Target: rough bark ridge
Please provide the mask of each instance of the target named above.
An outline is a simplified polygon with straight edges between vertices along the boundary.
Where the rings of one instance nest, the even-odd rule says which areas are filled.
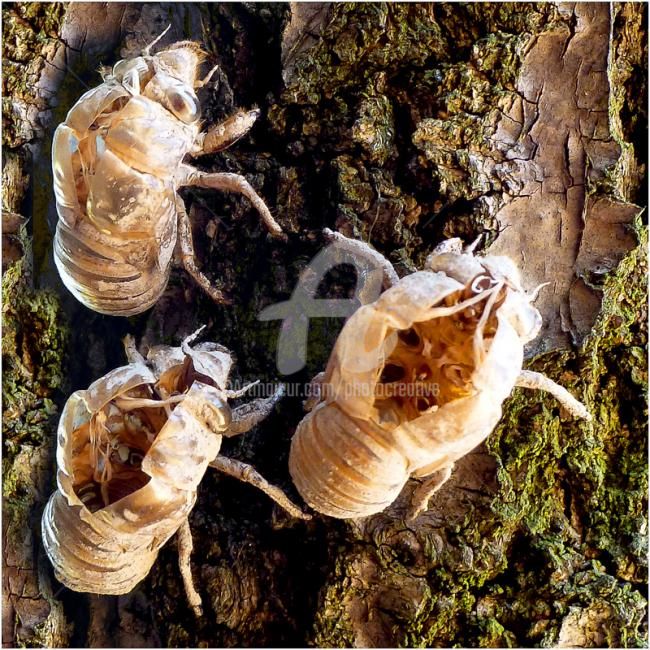
[[[319,4],[310,12],[289,4],[55,5],[14,3],[3,6],[4,98],[3,211],[26,216],[33,243],[3,277],[4,516],[4,642],[9,645],[146,646],[352,645],[491,646],[528,645],[642,646],[645,642],[646,529],[646,232],[636,216],[644,204],[647,157],[647,15],[645,5],[468,4]],[[409,527],[402,518],[406,494],[385,513],[349,524],[317,517],[310,523],[290,521],[254,489],[213,473],[206,474],[190,521],[195,540],[193,571],[206,614],[196,622],[185,603],[173,543],[166,546],[149,578],[129,597],[94,597],[57,589],[41,553],[38,528],[42,504],[53,486],[52,431],[63,399],[122,361],[120,337],[129,331],[147,343],[175,343],[199,324],[208,323],[207,335],[237,353],[239,378],[274,381],[278,323],[256,320],[262,307],[288,298],[301,271],[321,246],[324,225],[370,242],[390,258],[402,275],[421,265],[430,249],[444,237],[484,235],[492,251],[508,253],[523,267],[528,286],[553,281],[538,303],[547,323],[530,367],[545,372],[581,397],[596,416],[593,426],[566,419],[552,400],[516,390],[488,444],[464,459],[426,513]],[[265,199],[288,234],[288,242],[268,241],[245,200],[205,191],[184,192],[203,269],[234,299],[232,308],[214,307],[182,272],[175,272],[163,298],[149,313],[126,320],[93,315],[70,298],[53,270],[50,249],[54,212],[48,156],[52,130],[84,90],[100,82],[96,67],[137,51],[171,23],[163,44],[186,37],[202,41],[221,69],[201,97],[207,123],[230,115],[235,107],[261,106],[262,116],[250,135],[225,152],[200,160],[206,170],[243,172]],[[267,478],[293,494],[286,463],[290,437],[302,414],[300,396],[288,396],[258,430],[226,445],[225,453],[255,465]],[[311,323],[307,368],[286,380],[305,382],[323,368],[341,322],[325,319]],[[346,296],[354,281],[341,269],[328,275],[321,296]]]

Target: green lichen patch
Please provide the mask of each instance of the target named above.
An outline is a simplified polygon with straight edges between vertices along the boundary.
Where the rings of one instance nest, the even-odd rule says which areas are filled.
[[[301,178],[300,192],[324,198],[311,205],[323,222],[355,237],[372,241],[395,262],[407,268],[422,261],[422,248],[444,236],[462,236],[473,240],[481,231],[497,232],[493,216],[502,204],[501,176],[494,168],[504,160],[491,142],[500,118],[518,96],[514,86],[526,49],[536,35],[561,18],[553,7],[541,5],[483,5],[479,10],[463,5],[412,3],[364,3],[334,5],[319,41],[299,57],[279,100],[270,107],[268,116],[273,136],[288,143],[287,153],[296,164],[308,160],[316,173]]]
[[[54,417],[57,411],[54,401],[64,382],[64,362],[66,347],[67,329],[62,317],[58,298],[50,291],[34,290],[31,285],[31,272],[27,255],[7,270],[2,279],[2,350],[3,370],[2,377],[3,407],[4,461],[10,462],[23,444],[39,445],[46,436],[51,436],[54,426]]]
[[[647,200],[648,113],[647,108],[648,86],[648,47],[647,32],[648,8],[645,3],[614,3],[614,18],[612,36],[612,50],[614,54],[610,59],[609,72],[611,88],[609,107],[611,133],[623,150],[617,176],[614,180],[614,186],[626,199],[643,205]]]
[[[18,647],[67,647],[72,629],[64,614],[62,603],[55,599],[49,577],[40,570],[38,559],[41,555],[38,538],[32,531],[39,529],[43,495],[40,491],[44,484],[49,485],[52,463],[53,440],[39,447],[24,444],[9,464],[4,461],[3,476],[3,581],[7,612],[2,612],[6,616],[13,614],[16,621],[14,641]]]
[[[68,644],[71,629],[64,615],[62,604],[54,597],[49,577],[43,572],[38,559],[41,555],[37,531],[44,501],[51,489],[52,481],[57,408],[55,402],[64,383],[64,364],[67,341],[67,333],[57,297],[52,292],[35,290],[32,285],[29,242],[23,228],[21,235],[25,256],[8,268],[2,278],[2,315],[3,471],[3,567],[8,611],[16,620],[14,641],[21,647],[62,647]]]

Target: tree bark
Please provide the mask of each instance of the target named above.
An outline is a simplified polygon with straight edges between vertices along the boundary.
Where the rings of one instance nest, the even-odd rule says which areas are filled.
[[[3,5],[3,234],[3,248],[17,259],[3,275],[3,597],[4,645],[117,647],[192,646],[641,646],[645,644],[647,444],[645,433],[647,376],[646,233],[639,216],[647,202],[647,10],[643,4],[258,3],[234,4],[15,3]],[[461,461],[422,517],[407,526],[403,512],[416,480],[385,513],[347,523],[316,515],[311,522],[290,520],[256,489],[208,470],[190,521],[194,538],[193,573],[205,614],[196,620],[185,600],[173,542],[166,545],[149,577],[129,596],[115,597],[76,594],[58,585],[40,545],[39,516],[54,485],[53,447],[57,416],[68,395],[125,361],[119,340],[129,332],[145,345],[174,342],[207,323],[206,340],[219,341],[237,354],[236,379],[276,381],[277,322],[256,319],[263,307],[288,299],[304,266],[324,245],[325,226],[371,243],[394,263],[401,276],[421,267],[428,252],[445,237],[482,238],[482,249],[509,256],[521,267],[527,290],[551,281],[538,303],[546,328],[528,352],[528,367],[544,372],[583,399],[595,418],[592,424],[576,423],[547,398],[517,389],[505,406],[503,420],[487,442]],[[51,239],[56,220],[49,157],[52,132],[86,88],[100,83],[97,67],[136,53],[172,24],[161,45],[188,38],[201,42],[220,71],[200,95],[207,125],[256,104],[263,112],[254,129],[234,147],[197,162],[203,170],[241,172],[264,198],[288,236],[287,242],[267,238],[252,207],[240,196],[197,190],[182,192],[193,222],[195,244],[204,272],[234,300],[229,307],[213,305],[181,270],[174,271],[165,295],[148,313],[127,319],[99,316],[79,305],[63,287],[52,264]],[[287,470],[288,443],[303,414],[300,396],[288,396],[256,430],[224,445],[223,453],[253,465],[298,501]],[[311,322],[307,368],[282,380],[302,385],[323,369],[342,323],[335,318]],[[327,275],[321,296],[347,297],[355,281],[343,266]]]

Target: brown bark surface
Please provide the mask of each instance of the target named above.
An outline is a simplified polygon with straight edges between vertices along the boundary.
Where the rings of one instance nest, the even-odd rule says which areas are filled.
[[[3,263],[15,260],[3,277],[3,645],[8,646],[148,647],[165,646],[592,646],[643,646],[646,580],[646,324],[644,255],[638,247],[647,167],[647,12],[642,4],[469,4],[135,3],[3,4]],[[386,513],[346,523],[318,516],[307,523],[290,519],[255,489],[208,469],[190,523],[194,537],[193,576],[204,603],[204,616],[195,620],[184,595],[173,541],[167,544],[148,578],[130,595],[115,597],[76,594],[56,583],[40,544],[39,519],[54,484],[53,438],[58,414],[67,396],[125,361],[120,339],[129,332],[146,345],[177,342],[204,323],[207,338],[227,346],[238,356],[234,379],[278,381],[275,359],[279,322],[258,322],[260,309],[289,298],[302,269],[323,246],[323,226],[369,242],[392,260],[401,276],[421,266],[428,252],[446,236],[484,237],[482,247],[516,260],[528,289],[550,281],[537,302],[546,326],[528,354],[536,366],[567,386],[597,414],[594,427],[578,426],[551,401],[517,391],[490,441],[462,460],[426,513],[410,526],[402,517],[415,481]],[[202,270],[234,300],[229,308],[212,304],[181,269],[174,271],[165,295],[150,312],[129,319],[100,316],[79,305],[61,284],[52,261],[51,242],[56,219],[49,159],[52,131],[83,92],[101,82],[97,69],[138,52],[171,24],[162,44],[189,38],[200,42],[220,69],[200,95],[207,125],[256,104],[263,111],[256,127],[232,148],[199,161],[201,170],[242,172],[267,202],[289,239],[270,241],[249,204],[239,196],[184,190]],[[287,470],[288,443],[303,414],[300,396],[287,396],[262,426],[224,445],[223,453],[249,463],[298,501]],[[283,380],[302,385],[323,369],[342,322],[334,318],[311,321],[307,368]],[[355,282],[343,268],[329,274],[319,296],[348,296]]]

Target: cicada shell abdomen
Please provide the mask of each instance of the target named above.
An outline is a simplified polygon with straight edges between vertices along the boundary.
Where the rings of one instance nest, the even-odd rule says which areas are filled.
[[[305,501],[314,509],[321,513],[340,518],[360,517],[383,510],[398,496],[408,475],[407,462],[400,452],[376,435],[373,424],[366,420],[352,418],[334,404],[321,404],[305,417],[299,425],[291,445],[290,470],[293,481]]]
[[[78,300],[95,311],[113,315],[130,315],[143,311],[155,303],[166,286],[177,233],[175,174],[198,134],[199,105],[192,87],[165,73],[162,60],[154,66],[154,57],[139,57],[117,63],[106,82],[82,96],[55,133],[52,153],[56,202],[59,218],[54,243],[54,258],[63,282]],[[172,101],[181,114],[182,120],[162,104]],[[199,59],[189,48],[186,55]]]
[[[43,543],[59,580],[72,590],[108,594],[125,594],[147,575],[161,547],[185,520],[194,505],[197,486],[221,445],[221,434],[230,424],[230,410],[219,388],[224,376],[211,379],[205,373],[210,371],[210,363],[201,363],[202,359],[216,362],[218,370],[229,371],[229,361],[218,366],[225,352],[207,350],[184,353],[178,348],[158,349],[152,370],[142,362],[113,370],[86,390],[74,393],[66,404],[59,424],[57,446],[57,490],[48,503],[42,519]]]
[[[536,336],[542,319],[520,286],[518,273],[510,261],[502,258],[475,258],[472,254],[446,253],[431,258],[432,271],[417,272],[400,280],[371,304],[361,307],[346,323],[332,352],[321,388],[322,401],[300,424],[291,444],[290,471],[298,491],[312,508],[334,517],[360,517],[379,512],[392,502],[412,475],[426,475],[452,465],[489,435],[501,416],[501,403],[510,393],[522,368],[524,344]]]

